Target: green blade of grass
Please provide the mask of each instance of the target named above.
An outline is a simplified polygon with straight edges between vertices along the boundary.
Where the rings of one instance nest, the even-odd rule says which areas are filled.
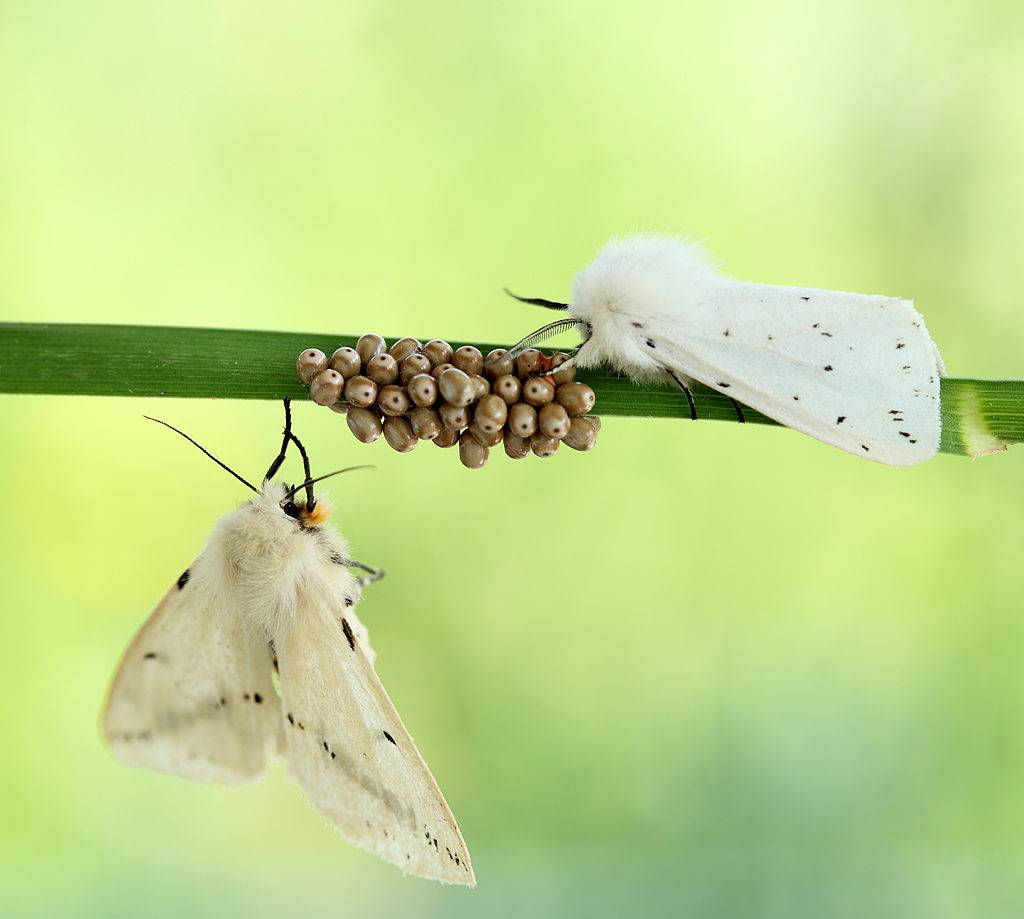
[[[315,346],[329,354],[338,347],[355,345],[356,336],[319,333],[113,325],[0,323],[0,393],[277,400],[286,397],[307,398],[307,390],[296,377],[295,360],[301,350]],[[942,453],[971,456],[1004,450],[1010,444],[1024,441],[1024,380],[942,379]],[[683,393],[674,387],[633,383],[609,372],[587,371],[577,376],[595,389],[598,415],[689,419],[689,406]],[[737,421],[731,400],[703,387],[695,387],[694,396],[700,419]],[[745,412],[747,423],[776,423],[749,408]],[[475,343],[484,353],[500,345]]]

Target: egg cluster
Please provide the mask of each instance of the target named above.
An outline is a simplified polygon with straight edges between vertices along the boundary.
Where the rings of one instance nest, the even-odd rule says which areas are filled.
[[[446,341],[434,340],[424,344],[413,338],[402,338],[389,347],[381,336],[367,333],[359,339],[355,348],[341,347],[329,357],[319,349],[305,349],[297,359],[298,376],[310,389],[311,400],[346,415],[348,426],[359,442],[372,443],[383,434],[390,447],[402,453],[411,451],[419,440],[429,440],[441,447],[459,447],[460,460],[469,468],[479,468],[486,464],[490,449],[503,442],[506,455],[519,460],[531,452],[543,458],[553,455],[561,444],[583,452],[595,446],[601,418],[587,415],[595,404],[595,393],[587,384],[574,382],[575,367],[557,370],[570,356],[562,352],[546,355],[533,348],[513,358],[504,348],[491,351],[486,357],[473,345],[453,349]]]

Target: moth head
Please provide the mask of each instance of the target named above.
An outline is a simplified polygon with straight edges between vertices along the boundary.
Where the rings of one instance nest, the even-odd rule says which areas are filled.
[[[317,496],[313,504],[309,505],[306,495],[297,493],[306,483],[291,486],[281,482],[268,482],[264,482],[264,495],[284,516],[293,520],[302,528],[312,528],[325,524],[333,511],[333,504],[322,495]]]
[[[294,520],[304,528],[312,528],[323,524],[329,517],[333,508],[330,503],[317,498],[314,493],[313,484],[343,472],[366,467],[360,466],[348,467],[316,477],[312,477],[309,457],[303,445],[291,429],[290,401],[286,399],[284,403],[285,407],[285,420],[284,437],[280,451],[268,470],[264,478],[264,493],[266,494],[268,485],[284,460],[289,443],[293,443],[301,455],[305,476],[304,481],[292,486],[284,486],[278,504],[284,515]],[[298,495],[300,491],[304,492],[304,496]]]
[[[178,433],[256,494],[265,501],[278,508],[285,517],[292,519],[305,528],[312,528],[320,525],[328,519],[333,509],[331,503],[316,498],[313,488],[314,484],[332,476],[357,469],[371,467],[361,466],[346,467],[314,478],[311,473],[310,461],[304,447],[291,430],[290,399],[284,399],[285,423],[283,440],[280,450],[268,469],[263,479],[263,489],[259,489],[224,463],[184,432],[162,420],[144,416]],[[294,443],[302,458],[305,476],[303,481],[292,487],[272,479],[284,461],[289,443]],[[302,490],[305,495],[297,495]]]

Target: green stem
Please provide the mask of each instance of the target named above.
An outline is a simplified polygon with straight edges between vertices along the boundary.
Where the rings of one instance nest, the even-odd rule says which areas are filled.
[[[339,346],[355,344],[356,337],[330,334],[142,326],[0,323],[0,393],[198,398],[266,399],[305,398],[308,390],[296,378],[295,360],[300,350],[316,346],[329,354]],[[1024,441],[1024,380],[997,381],[947,378],[942,381],[942,453],[975,456],[1004,449],[1010,444]],[[684,395],[675,387],[635,384],[612,373],[593,371],[578,374],[596,390],[598,414],[688,419],[690,410]],[[700,419],[736,421],[736,415],[729,398],[699,386],[693,391]],[[745,419],[751,423],[775,424],[771,420],[748,408]],[[484,353],[498,345],[476,344]]]

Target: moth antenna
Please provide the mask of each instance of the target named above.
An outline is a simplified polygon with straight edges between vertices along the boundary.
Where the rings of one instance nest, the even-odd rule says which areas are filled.
[[[540,306],[551,309],[560,310],[567,310],[569,304],[556,301],[552,301],[544,298],[528,298],[517,295],[507,288],[503,288],[504,292],[509,296],[523,303]]]
[[[306,506],[307,512],[311,512],[315,506],[315,499],[312,486],[314,481],[319,481],[312,478],[310,463],[307,452],[299,439],[290,430],[287,436],[296,446],[299,451],[303,461],[305,477],[305,482],[292,487],[288,498],[294,497],[294,493],[300,488],[305,487],[307,495],[307,499]]]
[[[585,324],[583,320],[572,318],[566,318],[550,323],[531,333],[509,349],[510,356],[514,358],[524,351],[564,330],[571,328],[582,328]]]
[[[264,483],[270,480],[276,473],[285,459],[287,449],[291,436],[291,421],[290,398],[284,398],[285,424],[283,441],[278,455],[272,462],[263,478]]]
[[[258,489],[196,441],[184,432],[165,421],[149,416],[142,417],[160,424],[168,428],[177,433],[191,443],[218,465],[229,473],[239,481],[258,494],[261,492]]]
[[[372,469],[377,467],[370,465],[356,465],[358,466],[347,467],[307,480],[292,487],[289,491],[286,497],[289,499],[293,498],[295,494],[298,490],[339,474],[362,469]]]

